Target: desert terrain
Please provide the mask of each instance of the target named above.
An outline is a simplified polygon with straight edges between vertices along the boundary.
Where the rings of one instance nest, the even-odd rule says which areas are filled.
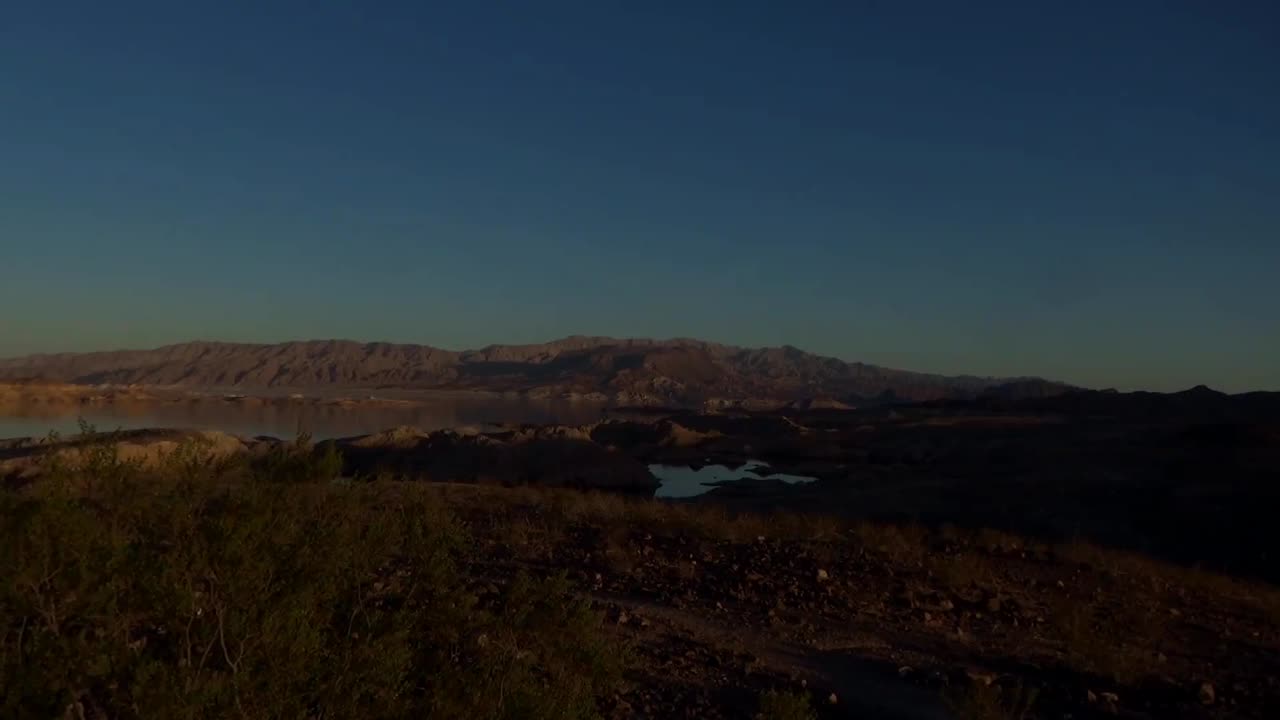
[[[425,431],[405,427],[310,446],[297,440],[169,430],[4,442],[0,470],[10,494],[39,496],[57,474],[108,458],[144,474],[172,468],[173,456],[198,457],[200,467],[257,467],[265,458],[302,456],[327,466],[318,474],[391,503],[401,492],[426,493],[464,527],[469,541],[456,557],[478,602],[497,602],[516,577],[566,575],[570,595],[589,603],[607,642],[627,648],[628,661],[610,690],[592,700],[600,714],[620,718],[717,717],[1054,718],[1065,717],[1271,717],[1280,705],[1280,597],[1274,560],[1280,545],[1269,516],[1277,505],[1280,447],[1275,395],[1228,396],[1201,388],[1178,394],[1075,392],[1026,400],[995,396],[848,409],[794,407],[772,411],[651,410],[646,416],[576,425],[529,425]],[[661,483],[650,470],[659,466],[741,465],[750,461],[815,480],[798,484],[756,479],[722,483],[686,501],[652,500]],[[391,579],[379,593],[394,597],[399,580]]]
[[[885,371],[868,380],[858,370],[788,353],[748,353],[684,344],[605,346],[586,340],[548,354],[492,348],[483,360],[448,357],[448,392],[600,395],[614,407],[589,422],[488,423],[439,429],[402,426],[325,441],[168,427],[0,440],[0,476],[11,529],[23,527],[71,498],[83,528],[168,527],[175,511],[201,523],[241,523],[258,512],[300,514],[297,540],[253,536],[252,542],[278,543],[370,543],[322,534],[333,505],[359,537],[391,517],[428,508],[454,538],[438,548],[475,623],[499,622],[529,577],[583,614],[559,619],[602,654],[574,671],[595,678],[566,697],[533,693],[529,702],[576,703],[574,712],[616,718],[1199,718],[1272,717],[1280,707],[1280,540],[1269,517],[1280,502],[1280,395],[1226,395],[1203,387],[1170,394],[1080,390],[1038,380],[927,379]],[[251,370],[227,390],[201,389],[185,381],[225,382],[229,371],[185,355],[181,378],[162,363],[115,356],[10,362],[0,396],[6,407],[43,407],[52,412],[104,404],[325,404],[352,411],[364,404],[420,402],[379,398],[353,388],[380,376],[264,364],[260,371],[293,383],[312,378],[311,395],[271,384],[254,396]],[[152,683],[141,668],[178,652],[210,652],[222,637],[172,647],[182,622],[144,603],[147,620],[119,621],[131,645],[94,649],[114,657],[115,686],[102,685],[92,669],[70,661],[67,675],[12,708],[64,703],[68,712],[111,716]],[[413,544],[391,550],[382,565],[342,567],[337,583],[357,582],[361,597],[408,623],[427,569],[404,555]],[[31,576],[52,605],[33,605],[26,589],[9,596],[8,639],[38,620],[47,634],[53,606],[88,633],[103,621],[76,615],[81,590]],[[732,476],[677,499],[663,499],[664,470],[712,467]],[[34,530],[16,530],[14,578],[39,570],[20,563],[68,546],[51,524],[43,551]],[[219,649],[207,675],[184,676],[192,688],[236,678],[240,661]],[[257,715],[285,699],[213,685],[207,704],[258,702]],[[559,677],[564,649],[552,643],[530,668],[534,678]],[[266,619],[239,615],[238,643],[252,649]],[[499,706],[465,705],[467,714],[505,718]],[[367,641],[402,642],[371,625]],[[266,643],[261,658],[297,652]],[[747,402],[749,393],[767,387],[769,403]],[[362,369],[377,346],[358,346]],[[699,376],[692,358],[714,359]],[[249,353],[297,352],[273,345]],[[242,561],[223,556],[223,574]],[[367,707],[400,707],[385,697]],[[199,552],[230,552],[220,543]],[[422,639],[413,652],[441,642]]]

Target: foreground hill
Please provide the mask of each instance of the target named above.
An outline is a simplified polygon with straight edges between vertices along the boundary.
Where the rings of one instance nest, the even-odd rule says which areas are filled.
[[[427,346],[330,340],[261,345],[197,341],[147,350],[36,355],[0,361],[0,381],[34,377],[81,384],[136,384],[257,389],[270,388],[364,387],[479,390],[553,395],[572,394],[636,405],[685,404],[721,401],[791,401],[824,398],[842,402],[968,398],[994,391],[1021,397],[1040,397],[1068,390],[1066,385],[1035,379],[1002,379],[917,373],[819,356],[792,347],[749,349],[683,339],[665,341],[587,337],[572,337],[544,344],[490,346],[483,349],[457,352]]]
[[[792,720],[986,720],[1274,718],[1280,699],[1280,596],[1274,586],[1174,566],[1139,554],[988,529],[863,521],[780,509],[767,514],[552,488],[379,480],[332,483],[341,454],[287,443],[229,460],[222,451],[228,437],[207,435],[204,442],[175,444],[146,469],[113,449],[113,436],[76,438],[80,452],[32,483],[0,489],[0,717],[66,718],[532,718],[634,720],[665,718]],[[431,440],[394,432],[350,445],[406,446]]]

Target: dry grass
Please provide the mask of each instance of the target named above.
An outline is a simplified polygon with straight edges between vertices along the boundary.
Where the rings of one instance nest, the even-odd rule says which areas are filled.
[[[619,574],[627,575],[633,572],[637,564],[637,559],[634,554],[633,545],[630,532],[625,526],[614,526],[606,530],[602,542],[602,553],[605,560],[612,571]]]
[[[999,591],[998,576],[994,564],[986,558],[972,551],[962,551],[955,553],[942,553],[931,556],[929,564],[931,569],[940,580],[952,589],[963,591],[974,588],[986,591]]]
[[[921,566],[929,553],[929,533],[924,527],[917,525],[898,526],[866,523],[858,523],[853,530],[856,537],[866,546],[878,552],[891,562],[905,566]]]
[[[1027,544],[1026,539],[1007,532],[988,528],[981,528],[973,533],[973,543],[991,553],[1002,553],[1017,552],[1025,549]]]
[[[37,493],[0,492],[0,670],[0,717],[314,717],[318,707],[332,718],[385,717],[594,717],[597,698],[612,695],[620,678],[619,650],[601,628],[601,617],[558,576],[537,581],[518,575],[494,596],[478,597],[460,561],[472,538],[436,494],[414,485],[332,484],[325,464],[304,467],[294,457],[279,457],[234,479],[157,478],[105,451],[93,461],[93,476],[49,477]],[[546,536],[537,523],[512,529],[516,535]],[[314,473],[312,482],[299,482],[302,472]]]
[[[959,720],[1025,720],[1029,717],[1038,697],[1038,690],[1025,688],[1019,685],[1006,688],[994,683],[973,682],[961,689],[952,689],[944,693],[944,700]]]
[[[759,703],[760,710],[756,717],[760,720],[813,720],[817,717],[812,708],[808,694],[775,691],[771,690],[761,695]]]
[[[493,535],[511,548],[516,557],[526,561],[550,562],[554,561],[555,550],[565,542],[565,529],[563,524],[549,518],[536,516],[494,516]]]
[[[1069,665],[1079,670],[1109,678],[1121,684],[1132,684],[1148,673],[1153,665],[1154,654],[1149,645],[1162,634],[1157,626],[1145,626],[1140,616],[1154,617],[1156,613],[1140,613],[1126,617],[1116,617],[1107,606],[1096,597],[1067,595],[1057,599],[1049,609],[1048,620],[1055,637],[1061,642],[1064,655]]]
[[[740,543],[754,542],[760,537],[789,540],[837,540],[849,533],[848,524],[831,516],[787,513],[734,512],[719,506],[677,504],[651,499],[633,498],[596,491],[584,492],[570,489],[525,487],[511,488],[451,486],[455,488],[466,487],[470,496],[462,500],[478,507],[500,496],[502,504],[526,511],[536,509],[569,525],[623,525],[668,537],[693,537]],[[454,489],[455,499],[461,499],[461,491]]]

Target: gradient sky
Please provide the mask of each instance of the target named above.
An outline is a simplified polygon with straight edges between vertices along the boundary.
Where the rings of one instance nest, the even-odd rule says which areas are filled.
[[[338,337],[462,346],[545,340],[572,333],[703,338],[747,345],[791,344],[844,358],[947,373],[1036,374],[1088,385],[1176,389],[1202,383],[1229,390],[1280,389],[1280,2],[1137,0],[1103,3],[1013,1],[653,2],[121,2],[8,3],[0,14],[0,354],[151,346],[196,338],[253,341]]]

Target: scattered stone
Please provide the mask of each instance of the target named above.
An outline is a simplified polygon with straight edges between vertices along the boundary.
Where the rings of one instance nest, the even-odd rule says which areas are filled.
[[[825,569],[818,569],[816,576],[818,582],[826,582],[830,580],[830,577],[828,573]]]
[[[1214,686],[1208,682],[1203,682],[1199,688],[1199,699],[1202,705],[1212,705],[1216,700],[1216,695]]]

